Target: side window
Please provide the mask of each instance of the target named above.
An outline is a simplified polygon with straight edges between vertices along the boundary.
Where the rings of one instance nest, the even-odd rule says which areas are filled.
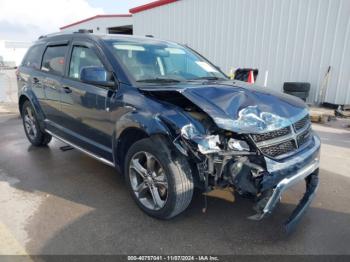
[[[44,54],[43,60],[41,68],[42,71],[48,72],[59,75],[63,75],[64,73],[65,54],[67,50],[67,46],[49,46],[46,50]]]
[[[22,63],[22,66],[28,67],[36,69],[40,69],[40,65],[42,56],[43,45],[35,45],[30,48]]]
[[[74,46],[73,48],[69,71],[69,77],[72,78],[76,79],[80,79],[82,69],[88,67],[95,67],[104,68],[104,67],[101,61],[93,50],[85,47],[79,46]]]

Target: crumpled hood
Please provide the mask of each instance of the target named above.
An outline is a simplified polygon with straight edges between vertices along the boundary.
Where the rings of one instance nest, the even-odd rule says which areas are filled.
[[[243,82],[235,81],[227,81],[208,85],[182,85],[166,88],[157,88],[147,89],[147,91],[158,92],[156,91],[169,92],[179,92],[211,117],[218,127],[227,130],[239,133],[261,133],[271,131],[285,127],[300,119],[308,113],[306,104],[301,99],[288,95],[282,93],[274,92],[265,88],[260,88],[256,86],[248,85]]]

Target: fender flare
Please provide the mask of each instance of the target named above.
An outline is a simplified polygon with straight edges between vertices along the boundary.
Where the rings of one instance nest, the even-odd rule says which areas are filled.
[[[20,114],[21,116],[22,114],[22,107],[21,109],[23,102],[22,102],[25,98],[25,100],[29,100],[34,109],[34,110],[39,122],[40,127],[43,131],[45,129],[44,124],[45,115],[42,110],[40,106],[39,102],[34,93],[32,90],[26,88],[25,87],[23,91],[19,93],[18,102],[18,106]]]
[[[147,113],[131,111],[125,114],[116,122],[114,131],[112,144],[113,148],[113,159],[116,166],[122,167],[120,161],[120,157],[118,151],[122,146],[124,142],[122,138],[126,136],[127,132],[135,132],[141,136],[137,138],[135,136],[133,143],[143,138],[159,135],[163,136],[171,142],[171,138],[173,137],[173,130],[157,115],[150,117]],[[133,140],[133,138],[130,139]]]

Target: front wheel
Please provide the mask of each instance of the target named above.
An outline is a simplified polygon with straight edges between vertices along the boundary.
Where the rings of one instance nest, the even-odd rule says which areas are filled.
[[[22,116],[23,124],[25,132],[26,135],[31,144],[35,146],[45,146],[51,141],[52,137],[52,136],[42,131],[41,131],[37,117],[35,112],[30,102],[31,101],[25,101],[22,107]]]
[[[186,159],[175,151],[171,152],[170,148],[165,139],[158,137],[153,137],[140,140],[131,146],[127,154],[125,164],[125,171],[126,181],[131,192],[132,196],[140,208],[146,213],[151,216],[162,219],[169,219],[179,214],[185,210],[191,202],[193,194],[193,183],[191,171]]]

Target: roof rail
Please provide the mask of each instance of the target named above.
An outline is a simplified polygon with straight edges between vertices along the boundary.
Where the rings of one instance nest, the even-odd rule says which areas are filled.
[[[93,33],[93,30],[91,29],[78,29],[78,31],[73,32],[75,33]]]
[[[44,38],[54,36],[66,34],[66,32],[54,32],[56,33],[52,33],[44,35],[39,36],[38,40],[39,38],[39,40]]]
[[[49,37],[54,36],[62,35],[71,33],[73,32],[54,32],[56,33],[52,33],[44,35],[39,36],[38,40]],[[90,29],[77,29],[79,30],[72,33],[92,33],[94,32]]]

